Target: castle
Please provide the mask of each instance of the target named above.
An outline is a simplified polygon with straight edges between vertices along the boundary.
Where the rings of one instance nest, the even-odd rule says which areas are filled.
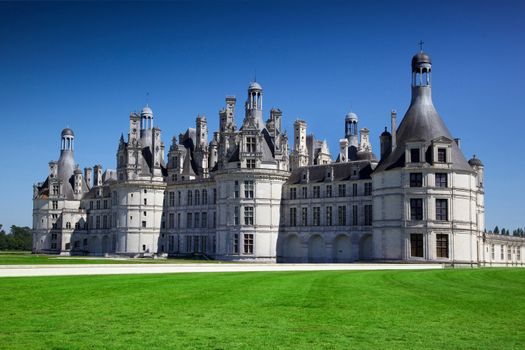
[[[467,161],[460,148],[459,139],[454,139],[434,107],[431,95],[432,68],[430,56],[421,51],[412,58],[412,98],[410,106],[398,127],[396,112],[391,113],[391,130],[381,133],[379,159],[373,152],[368,128],[358,129],[358,116],[350,112],[345,119],[344,137],[339,141],[338,155],[334,161],[326,142],[307,134],[307,123],[301,119],[294,122],[293,148],[289,150],[288,137],[282,126],[282,111],[272,108],[267,119],[263,120],[263,89],[256,81],[249,85],[243,120],[238,129],[235,117],[237,98],[229,96],[219,113],[220,123],[210,142],[206,118],[198,115],[195,126],[173,138],[166,157],[160,129],[153,125],[153,112],[149,106],[129,116],[129,131],[126,139],[121,136],[117,152],[117,169],[104,171],[99,164],[81,171],[74,159],[74,132],[68,128],[62,130],[60,159],[49,163],[49,173],[45,181],[34,186],[33,207],[33,251],[69,255],[177,256],[202,254],[216,259],[281,262],[337,262],[370,261],[439,262],[465,264],[521,264],[525,239],[488,234],[484,233],[484,210],[483,163],[475,157]]]

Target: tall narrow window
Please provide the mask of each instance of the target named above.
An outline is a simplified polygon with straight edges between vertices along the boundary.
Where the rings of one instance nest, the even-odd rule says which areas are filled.
[[[293,207],[291,208],[290,209],[290,226],[295,227],[297,224],[297,208]]]
[[[440,163],[446,163],[447,161],[446,152],[446,148],[438,148],[437,151],[437,161]]]
[[[255,153],[256,151],[256,138],[254,137],[247,137],[246,140],[246,151],[249,153]]]
[[[201,227],[203,228],[207,228],[208,225],[207,214],[208,213],[204,212],[201,215]]]
[[[234,234],[233,237],[233,252],[234,254],[238,254],[239,252],[239,234]]]
[[[326,209],[326,225],[328,226],[332,226],[332,221],[333,223],[332,216],[332,206],[327,206]]]
[[[352,210],[352,224],[353,226],[357,226],[358,224],[358,207],[357,205],[353,205]]]
[[[422,187],[422,173],[410,173],[410,187]]]
[[[174,213],[169,213],[168,218],[168,227],[169,229],[173,229],[174,227]]]
[[[254,235],[252,234],[244,234],[244,254],[253,254],[254,242]]]
[[[249,169],[255,169],[256,167],[256,160],[254,159],[247,159],[246,162],[246,167]]]
[[[346,185],[344,184],[339,184],[338,187],[338,196],[341,197],[345,197],[346,195]]]
[[[193,201],[192,192],[193,191],[189,190],[187,192],[187,205],[189,206],[193,205]]]
[[[352,194],[353,196],[357,196],[358,195],[358,191],[357,184],[355,183],[353,184],[352,185]]]
[[[423,200],[420,198],[414,198],[410,199],[410,219],[413,220],[422,220],[423,218]]]
[[[235,207],[234,208],[234,223],[235,225],[239,225],[239,220],[240,222],[239,215],[240,217],[239,211],[239,207],[237,206]]]
[[[187,213],[187,224],[186,222],[187,228],[192,228],[192,223],[193,217],[192,213]]]
[[[446,258],[450,257],[449,256],[449,252],[448,254],[449,248],[449,242],[448,235],[446,234],[437,234],[436,237],[436,251],[437,257]]]
[[[181,203],[181,198],[182,196],[181,191],[178,191],[178,194],[177,205],[179,205],[180,207]]]
[[[194,216],[194,228],[199,228],[200,222],[200,213],[195,213]]]
[[[303,226],[307,226],[308,212],[308,208],[304,207],[302,208],[301,209],[301,225]]]
[[[169,191],[169,198],[168,205],[171,207],[175,206],[175,194],[172,190],[170,193]]]
[[[217,202],[217,189],[214,188],[213,191],[213,204],[216,204]]]
[[[313,226],[319,226],[320,224],[320,207],[314,207],[313,210]]]
[[[500,259],[503,260],[504,260],[504,256],[505,246],[502,244],[500,247]]]
[[[446,199],[436,199],[436,220],[441,221],[448,221],[448,200]]]
[[[346,206],[338,206],[338,224],[343,226],[346,225]]]
[[[254,181],[252,180],[247,180],[245,181],[244,182],[244,197],[247,198],[254,198]]]
[[[372,194],[372,183],[365,183],[364,186],[364,195],[367,196],[371,196]]]
[[[365,214],[365,225],[370,226],[372,225],[372,205],[366,205],[364,206]]]
[[[195,205],[200,205],[200,192],[199,190],[195,190],[194,193]]]
[[[305,187],[302,187],[302,197],[303,199],[307,199],[308,197],[308,189],[305,185]]]
[[[203,205],[207,205],[208,201],[208,196],[207,191],[208,190],[204,189],[202,191],[202,203]]]
[[[313,198],[320,198],[320,186],[313,186]]]
[[[423,234],[410,234],[411,257],[423,257]]]
[[[290,191],[290,199],[295,200],[297,197],[297,189],[295,187],[291,187],[289,191]]]
[[[239,198],[239,183],[240,182],[236,181],[234,183],[234,198]]]
[[[332,198],[332,185],[326,185],[326,197],[330,198],[331,196]]]
[[[246,206],[248,207],[244,207],[244,221],[245,225],[248,225],[253,226],[254,222],[254,208],[250,206]]]
[[[410,148],[411,162],[414,163],[419,163],[420,161],[420,150],[417,148],[412,148],[411,150]]]
[[[435,176],[435,186],[438,187],[444,187],[444,188],[448,187],[447,174],[445,173],[436,173]]]
[[[58,201],[52,201],[52,208],[53,210],[57,210],[58,208]],[[91,203],[92,205],[92,202]]]

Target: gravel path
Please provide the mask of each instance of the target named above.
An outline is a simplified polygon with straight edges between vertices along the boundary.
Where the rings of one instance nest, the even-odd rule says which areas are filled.
[[[150,264],[126,264],[112,265],[108,264],[78,265],[0,265],[0,277],[50,276],[83,275],[133,274],[185,273],[208,272],[244,272],[267,271],[310,271],[343,270],[411,270],[434,269],[442,269],[444,265],[438,264],[323,264],[254,264],[248,263],[226,264],[218,264]]]

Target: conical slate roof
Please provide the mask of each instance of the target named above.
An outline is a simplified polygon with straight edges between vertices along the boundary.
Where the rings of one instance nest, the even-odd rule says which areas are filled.
[[[403,167],[405,164],[405,153],[406,143],[413,140],[421,140],[428,144],[433,140],[444,137],[451,140],[451,155],[452,169],[472,171],[472,170],[460,149],[454,141],[451,134],[436,110],[432,102],[430,86],[416,86],[412,88],[412,101],[396,133],[396,148],[388,157],[380,162],[375,171],[380,171]]]

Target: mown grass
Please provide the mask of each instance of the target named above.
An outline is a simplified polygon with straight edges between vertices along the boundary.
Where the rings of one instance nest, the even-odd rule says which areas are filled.
[[[149,264],[184,263],[214,263],[218,261],[205,260],[198,258],[180,258],[158,259],[147,258],[125,259],[96,258],[74,257],[64,257],[56,255],[35,254],[31,254],[31,252],[0,252],[0,265],[19,265],[68,264]]]
[[[471,270],[394,271],[353,271],[236,273],[60,277],[0,278],[0,348],[5,349],[316,349],[346,349],[355,348],[388,349],[519,349],[525,348],[525,269],[479,269]]]

